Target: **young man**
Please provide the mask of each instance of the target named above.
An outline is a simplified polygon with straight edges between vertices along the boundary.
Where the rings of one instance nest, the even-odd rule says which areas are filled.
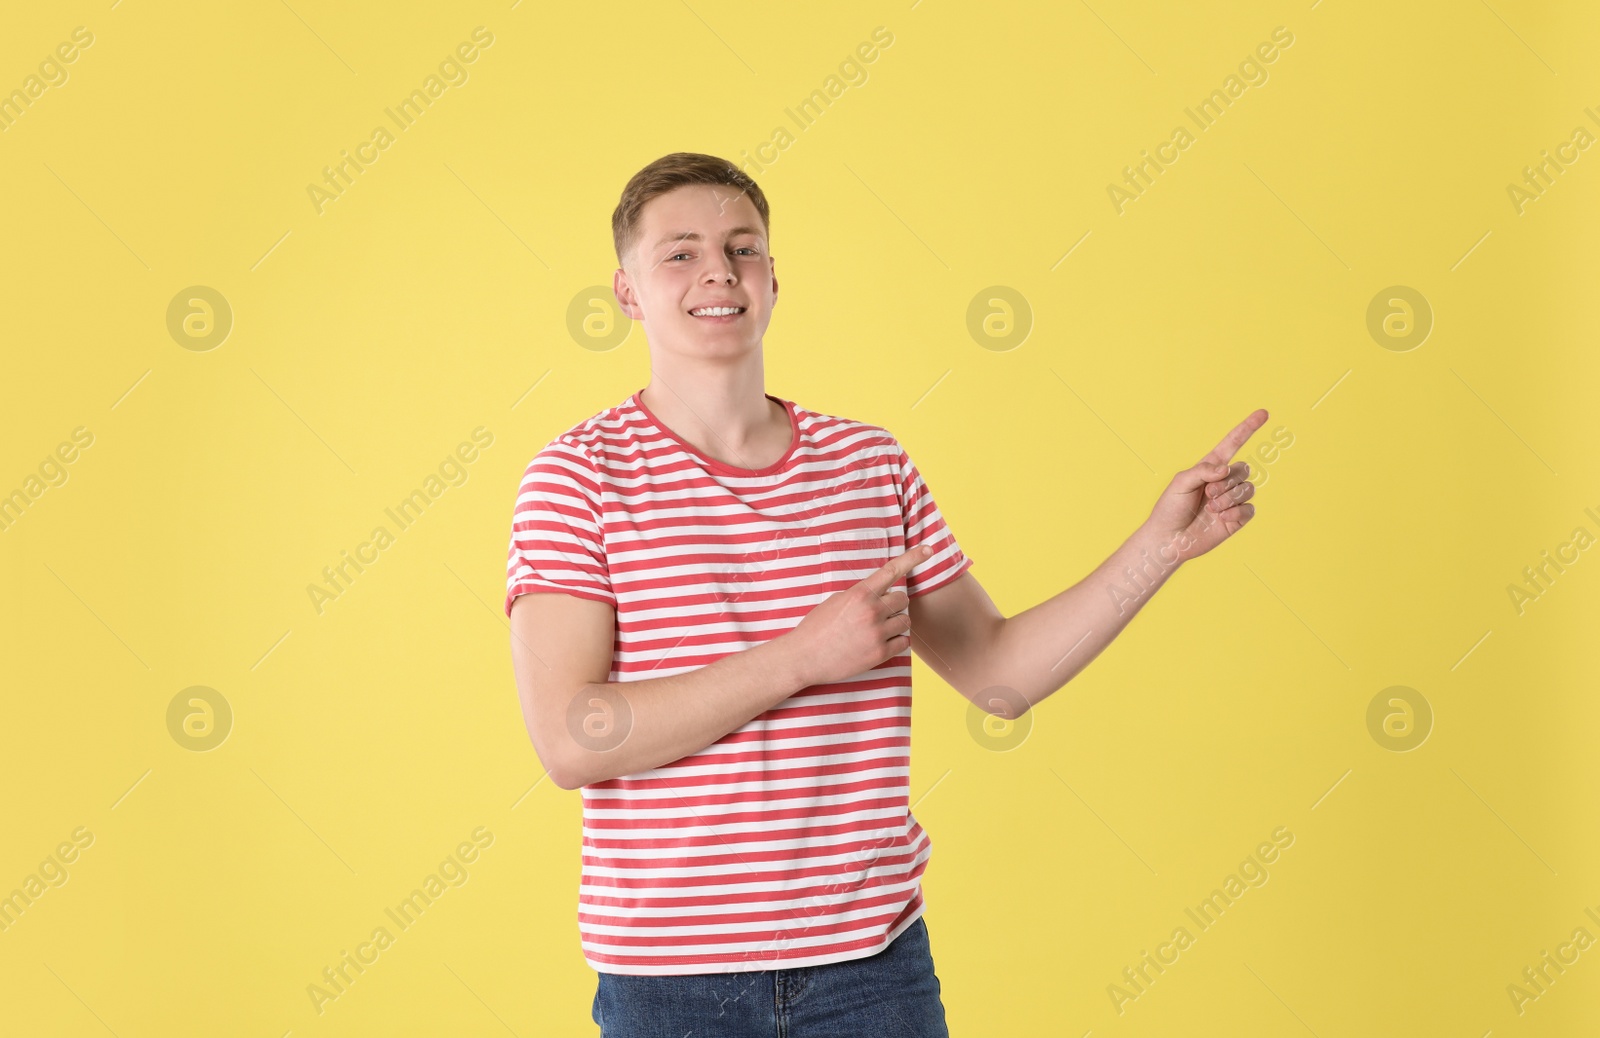
[[[1267,415],[1258,409],[1197,464],[1177,475],[1137,533],[1083,581],[1025,612],[1004,618],[980,585],[911,458],[887,429],[808,409],[764,392],[762,341],[778,294],[765,195],[751,179],[723,158],[679,152],[650,163],[629,181],[613,216],[616,296],[624,313],[645,325],[652,375],[644,389],[554,437],[527,466],[514,508],[505,608],[511,619],[513,662],[528,731],[540,760],[560,788],[581,789],[584,827],[579,926],[584,957],[600,976],[591,1012],[606,1038],[640,1035],[946,1035],[919,884],[932,842],[908,809],[911,650],[984,711],[1013,719],[1066,683],[1120,632],[1180,563],[1212,549],[1253,515],[1247,465],[1228,462]]]

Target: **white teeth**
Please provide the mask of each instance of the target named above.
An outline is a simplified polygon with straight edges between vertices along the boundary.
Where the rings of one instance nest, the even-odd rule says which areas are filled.
[[[732,307],[713,307],[709,308],[703,308],[691,311],[691,314],[697,316],[723,316],[730,315],[742,312],[744,308]]]

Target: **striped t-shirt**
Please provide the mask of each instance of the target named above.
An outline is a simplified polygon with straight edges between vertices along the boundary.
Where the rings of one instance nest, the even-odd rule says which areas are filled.
[[[907,650],[850,679],[807,687],[698,752],[650,770],[582,786],[583,839],[578,921],[584,958],[598,972],[645,975],[742,972],[833,963],[877,954],[923,914],[922,877],[932,841],[909,811],[911,655]],[[507,615],[519,593],[558,591],[611,604],[617,620],[609,682],[629,682],[692,671],[792,630],[811,609],[911,548],[929,542],[936,551],[900,584],[912,598],[951,583],[972,564],[953,538],[918,470],[893,436],[881,427],[808,410],[780,397],[793,429],[790,447],[776,463],[756,471],[707,457],[657,421],[637,394],[555,437],[530,461],[518,490],[508,556]]]

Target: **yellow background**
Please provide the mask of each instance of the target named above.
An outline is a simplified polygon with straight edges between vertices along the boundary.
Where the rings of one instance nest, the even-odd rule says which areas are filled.
[[[569,333],[569,304],[612,278],[609,215],[628,176],[664,152],[693,149],[744,160],[881,25],[894,39],[818,120],[752,170],[771,200],[780,297],[765,345],[768,390],[810,408],[885,425],[908,447],[989,593],[1013,615],[1080,580],[1141,523],[1160,490],[1256,406],[1272,413],[1241,459],[1281,426],[1294,442],[1266,466],[1251,526],[1177,575],[1088,671],[1036,708],[1022,746],[994,753],[968,733],[966,702],[918,663],[912,794],[935,849],[925,881],[932,944],[953,1035],[1577,1035],[1600,1023],[1600,951],[1591,948],[1519,1015],[1506,988],[1600,909],[1594,634],[1600,566],[1585,553],[1519,616],[1506,589],[1600,511],[1593,436],[1600,150],[1590,149],[1520,214],[1505,189],[1600,110],[1600,15],[1575,3],[1250,3],[1199,10],[1164,4],[810,4],[784,12],[714,0],[642,5],[120,3],[11,9],[0,42],[0,91],[13,91],[81,24],[95,40],[0,138],[7,229],[0,493],[19,488],[79,425],[94,440],[0,537],[4,584],[5,817],[0,893],[17,887],[81,825],[94,842],[0,937],[6,1033],[68,1035],[592,1035],[593,976],[578,949],[579,796],[546,782],[521,721],[501,609],[512,504],[523,467],[548,439],[648,382],[643,328],[610,350]],[[1121,1014],[1106,991],[1280,825],[1296,838],[1254,887]],[[429,911],[319,1016],[306,991],[480,825],[494,841]],[[305,190],[482,25],[495,38],[433,107],[319,215]],[[1254,86],[1119,216],[1106,191],[1281,25],[1295,36]],[[494,443],[320,616],[306,591],[480,425]],[[1385,750],[1367,730],[1368,702],[1394,684],[1418,690],[1435,714],[1429,739],[1411,752]],[[1395,284],[1426,296],[1435,320],[1422,346],[1396,353],[1368,333],[1368,302]],[[197,353],[168,333],[167,306],[191,285],[219,291],[234,311],[227,340]],[[196,684],[217,690],[234,715],[224,743],[196,753],[168,730],[168,703]],[[991,285],[1021,293],[1032,313],[1022,346],[991,350],[967,331],[968,304]]]

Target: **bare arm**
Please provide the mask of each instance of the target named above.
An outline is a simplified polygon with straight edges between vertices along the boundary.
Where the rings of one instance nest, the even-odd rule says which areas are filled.
[[[531,593],[517,596],[511,614],[513,664],[527,728],[541,762],[557,786],[568,789],[653,768],[699,751],[807,686],[786,652],[781,637],[681,674],[623,682],[608,682],[616,618],[611,605],[560,593]]]
[[[1056,691],[1091,662],[1117,636],[1181,564],[1206,554],[1243,528],[1256,511],[1248,502],[1256,487],[1248,480],[1249,464],[1230,459],[1267,417],[1266,409],[1256,409],[1199,462],[1173,476],[1145,523],[1087,577],[1051,598],[997,624],[987,623],[987,645],[978,668],[992,684],[1012,689],[1015,693],[984,693],[992,700],[1022,699],[1004,712],[1013,717]]]
[[[1160,546],[1142,526],[1090,574],[1055,596],[998,624],[983,669],[992,683],[1018,692],[1026,710],[1055,692],[1092,662],[1120,633],[1178,567],[1169,548],[1164,562]]]
[[[610,604],[555,592],[524,593],[514,599],[511,617],[513,664],[527,728],[541,762],[558,786],[567,789],[645,771],[696,753],[808,686],[842,680],[870,669],[910,645],[907,592],[893,589],[930,553],[921,549],[899,555],[849,589],[834,593],[809,612],[795,628],[770,640],[685,673],[625,682],[608,682],[615,634],[615,610]]]
[[[911,600],[915,652],[959,693],[989,713],[1014,719],[1060,688],[1098,656],[1177,567],[1146,564],[1159,555],[1151,546],[1147,528],[1143,528],[1080,582],[1028,610],[1007,619],[970,570],[950,584]],[[1137,582],[1128,575],[1129,568],[1138,573]]]

